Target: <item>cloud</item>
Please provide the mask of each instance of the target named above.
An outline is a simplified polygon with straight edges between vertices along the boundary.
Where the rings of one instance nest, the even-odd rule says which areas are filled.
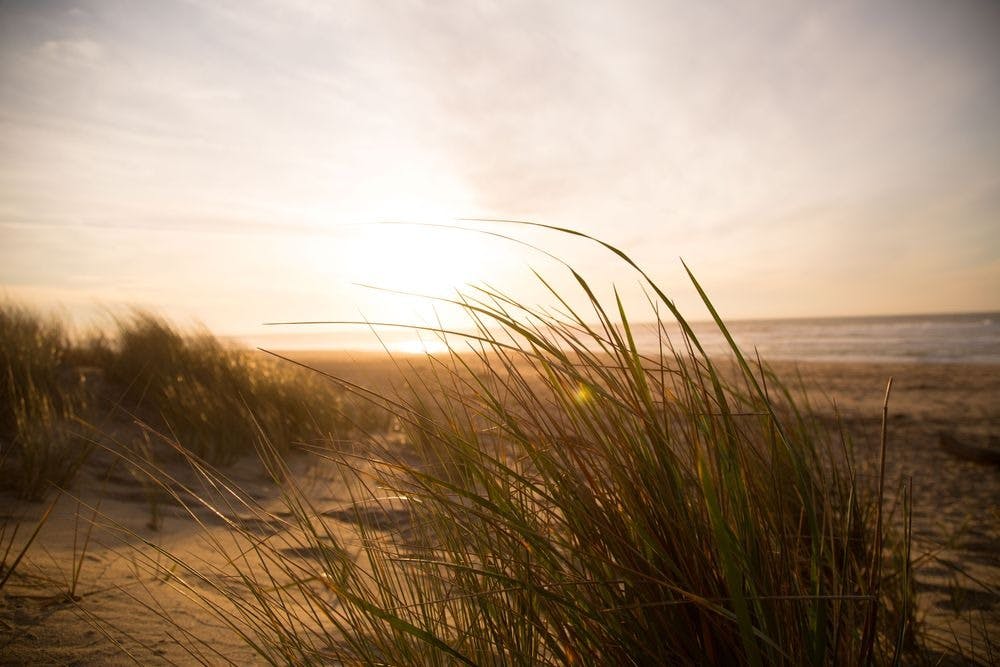
[[[46,40],[38,48],[39,54],[46,59],[67,65],[87,65],[99,62],[105,56],[105,48],[99,43],[90,39],[65,39],[61,40]]]
[[[144,238],[169,230],[193,243],[197,230],[254,236],[374,218],[458,214],[526,217],[583,228],[634,249],[654,271],[668,271],[678,253],[700,264],[721,287],[746,284],[739,274],[767,263],[768,279],[798,294],[827,279],[826,302],[808,306],[821,311],[843,284],[837,267],[848,267],[864,283],[885,255],[908,259],[900,274],[988,262],[997,256],[995,217],[1000,161],[1000,135],[993,131],[1000,103],[996,10],[985,5],[917,4],[806,6],[795,3],[723,9],[693,3],[415,2],[232,0],[147,3],[101,0],[79,15],[27,3],[0,28],[0,231],[15,257],[30,245],[9,223],[34,224],[52,243],[34,257],[78,254],[86,265],[100,250],[41,228],[72,224],[140,230]],[[929,247],[939,256],[933,265],[918,257]],[[332,243],[328,263],[341,262]]]

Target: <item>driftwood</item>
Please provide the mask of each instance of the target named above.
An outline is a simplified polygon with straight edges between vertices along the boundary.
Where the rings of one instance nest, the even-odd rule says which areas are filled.
[[[957,458],[982,464],[1000,466],[1000,449],[992,447],[983,447],[967,444],[960,441],[950,434],[943,432],[939,432],[939,443],[944,450]]]

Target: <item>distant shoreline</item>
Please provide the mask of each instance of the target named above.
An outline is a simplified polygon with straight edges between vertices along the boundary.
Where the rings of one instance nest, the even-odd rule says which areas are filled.
[[[881,363],[914,363],[1000,365],[1000,312],[953,314],[735,320],[727,323],[727,327],[743,350],[751,355],[755,348],[766,361]],[[458,349],[465,347],[460,334],[451,334],[444,338],[425,331],[409,330],[404,327],[324,326],[322,330],[304,325],[226,338],[234,343],[271,350],[372,353],[388,351],[394,354],[443,353],[449,345]],[[691,326],[709,355],[727,356],[729,352],[727,343],[713,322],[691,322]],[[655,355],[666,341],[654,322],[631,323],[638,348]],[[674,322],[665,322],[662,331],[673,341],[680,343],[682,333]]]

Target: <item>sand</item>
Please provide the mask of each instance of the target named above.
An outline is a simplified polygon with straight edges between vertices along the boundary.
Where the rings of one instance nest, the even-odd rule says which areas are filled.
[[[204,660],[248,664],[260,662],[246,644],[186,596],[176,580],[152,574],[139,555],[155,553],[154,545],[193,558],[217,558],[206,544],[206,536],[225,536],[226,526],[202,512],[200,526],[179,507],[160,502],[157,508],[161,525],[153,531],[149,489],[120,464],[109,474],[110,456],[95,456],[81,473],[75,487],[60,497],[37,539],[0,594],[0,664],[63,664],[86,665],[195,663],[184,646],[197,636]],[[892,492],[904,481],[912,480],[914,503],[913,525],[920,621],[925,624],[932,646],[944,651],[958,639],[966,652],[987,661],[984,636],[1000,637],[1000,467],[961,459],[938,445],[941,432],[971,446],[1000,450],[1000,367],[987,366],[842,364],[779,364],[775,366],[785,378],[798,373],[811,392],[814,407],[823,420],[834,425],[838,413],[853,441],[862,467],[869,471],[877,457],[880,416],[887,378],[896,378],[890,401],[887,470]],[[365,383],[386,384],[393,376],[393,367],[368,355],[298,353],[292,356]],[[8,493],[0,496],[0,522],[7,532],[0,549],[6,548],[12,527],[20,525],[8,563],[49,504],[16,501]],[[333,508],[347,501],[347,491],[340,482],[319,475],[311,462],[303,458],[295,462],[295,474],[312,481],[307,485],[318,506]],[[250,495],[278,507],[276,493],[256,461],[246,460],[225,471]],[[93,519],[92,539],[82,556],[80,544]],[[161,460],[168,469],[182,475],[179,464]],[[75,566],[80,565],[76,587],[72,587]],[[89,509],[100,502],[98,515]]]
[[[856,445],[858,459],[873,469],[877,457],[880,414],[888,378],[893,376],[893,386],[889,401],[887,452],[887,488],[894,492],[901,483],[912,482],[913,504],[913,547],[918,598],[917,620],[924,624],[932,648],[949,652],[957,637],[967,656],[988,665],[1000,658],[1000,553],[1000,466],[983,464],[957,457],[939,445],[943,433],[968,446],[1000,454],[1000,368],[987,366],[878,364],[854,365],[812,364],[799,366],[805,383],[811,387],[824,387],[830,399],[836,402],[845,425]],[[832,421],[830,403],[815,398],[816,410]],[[989,659],[988,637],[992,637],[993,659]]]

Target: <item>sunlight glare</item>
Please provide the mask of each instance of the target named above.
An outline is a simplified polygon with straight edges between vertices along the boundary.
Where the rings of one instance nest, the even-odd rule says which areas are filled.
[[[350,266],[353,281],[379,288],[433,296],[453,296],[455,292],[468,284],[486,279],[497,247],[490,248],[486,237],[469,231],[423,226],[419,224],[386,224],[365,225],[352,240]]]
[[[444,342],[437,340],[418,339],[413,340],[390,343],[387,346],[390,351],[395,353],[420,355],[421,354],[441,354],[448,351],[448,347]]]

